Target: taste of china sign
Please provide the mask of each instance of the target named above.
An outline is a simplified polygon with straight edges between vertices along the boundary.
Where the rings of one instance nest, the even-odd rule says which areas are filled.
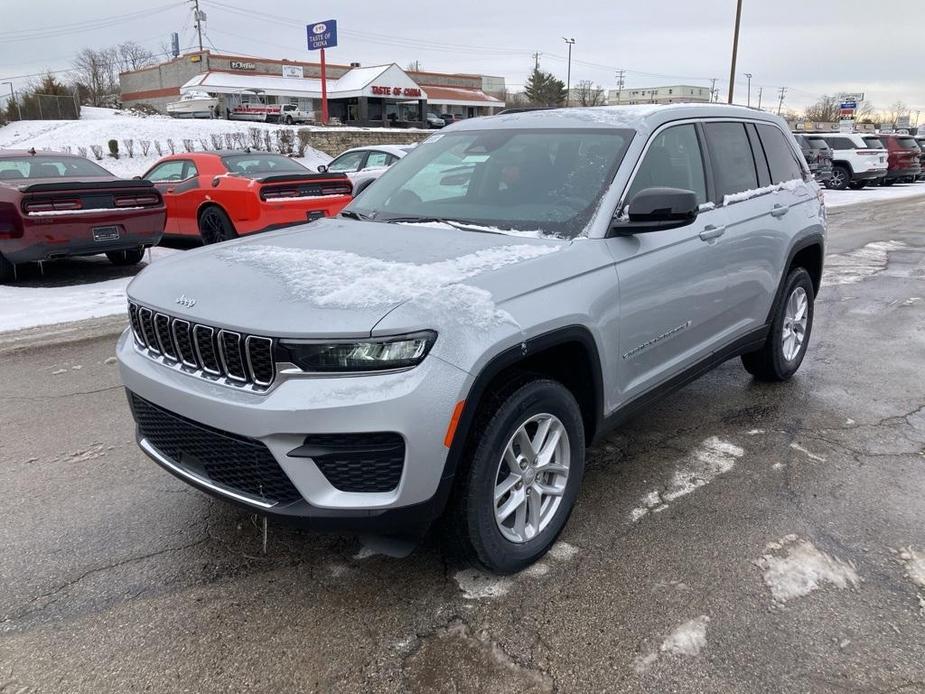
[[[372,85],[371,88],[372,94],[378,96],[393,96],[416,97],[421,97],[422,93],[420,89],[416,88],[389,87],[385,86]]]

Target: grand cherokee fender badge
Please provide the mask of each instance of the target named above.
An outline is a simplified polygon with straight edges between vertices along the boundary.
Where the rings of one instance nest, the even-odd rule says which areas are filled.
[[[175,300],[176,304],[183,306],[187,308],[191,308],[196,305],[197,301],[196,299],[190,298],[184,295],[182,295]]]
[[[622,355],[622,358],[625,360],[633,357],[640,352],[660,342],[673,336],[691,326],[691,321],[686,321],[686,322],[653,338]]]

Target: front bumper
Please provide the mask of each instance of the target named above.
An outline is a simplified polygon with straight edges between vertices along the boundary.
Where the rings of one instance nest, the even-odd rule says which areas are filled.
[[[321,529],[342,529],[390,534],[424,528],[441,512],[447,484],[443,469],[448,452],[443,441],[453,409],[466,385],[469,374],[431,355],[414,370],[372,376],[288,378],[266,394],[254,393],[168,368],[140,352],[128,330],[119,340],[117,351],[123,382],[128,391],[167,412],[212,429],[251,439],[265,446],[301,498],[283,503],[270,503],[219,484],[163,454],[149,442],[139,441],[144,451],[169,472],[200,489],[253,511]],[[311,434],[359,434],[370,432],[395,432],[403,438],[405,446],[404,463],[397,488],[382,492],[352,492],[335,489],[312,458],[289,456]]]

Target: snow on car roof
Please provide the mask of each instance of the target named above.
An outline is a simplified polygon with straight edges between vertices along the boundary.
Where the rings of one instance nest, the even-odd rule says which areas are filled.
[[[664,105],[642,105],[547,109],[504,114],[481,118],[464,120],[453,126],[453,133],[469,129],[478,130],[501,128],[596,128],[628,128],[636,130],[650,130],[666,122],[688,118],[716,118],[731,117],[782,123],[782,119],[772,114],[745,107],[720,104],[686,103]]]

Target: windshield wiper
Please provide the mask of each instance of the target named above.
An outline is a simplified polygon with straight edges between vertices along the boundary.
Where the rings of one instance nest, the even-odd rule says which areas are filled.
[[[423,224],[440,223],[462,230],[473,228],[477,226],[462,220],[455,220],[444,218],[420,216],[407,216],[405,217],[395,217],[384,219],[377,219],[376,221],[391,223],[419,223]]]
[[[353,219],[360,221],[370,221],[371,217],[362,213],[350,210],[342,210],[339,215],[342,217]]]

